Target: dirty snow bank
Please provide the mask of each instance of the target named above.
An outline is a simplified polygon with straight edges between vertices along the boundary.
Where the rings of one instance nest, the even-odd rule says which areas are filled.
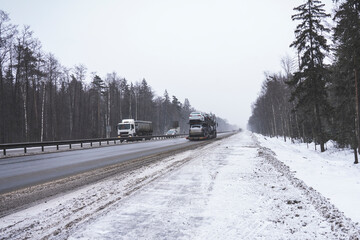
[[[308,145],[305,143],[298,143],[292,144],[290,141],[284,142],[283,138],[273,138],[265,137],[261,135],[255,134],[261,145],[272,150],[276,154],[276,158],[285,164],[290,167],[290,171],[294,172],[296,177],[304,181],[309,186],[318,191],[348,217],[354,221],[360,223],[360,164],[353,164],[354,158],[352,150],[348,149],[336,149],[333,144],[327,145],[328,150],[322,154],[319,149],[315,152],[314,145]]]
[[[340,212],[341,222],[345,227],[336,227],[317,207],[314,202],[320,202],[325,206],[331,205],[319,194],[309,198],[308,192],[313,192],[304,185],[302,189],[297,185],[288,168],[279,168],[274,163],[275,159],[272,152],[260,146],[258,142],[249,133],[245,132],[212,144],[202,151],[202,155],[197,157],[182,167],[152,182],[139,191],[113,205],[107,213],[81,225],[71,234],[70,239],[109,239],[113,238],[124,239],[316,239],[357,239],[359,233],[351,221],[342,221],[343,217]],[[327,212],[331,207],[325,207],[323,212]]]

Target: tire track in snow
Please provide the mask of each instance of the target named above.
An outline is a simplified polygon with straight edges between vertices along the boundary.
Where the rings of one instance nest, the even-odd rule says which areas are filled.
[[[37,206],[33,207],[27,210],[31,216],[24,218],[17,219],[16,214],[4,217],[0,222],[0,239],[24,239],[28,238],[37,239],[64,239],[75,227],[83,222],[102,214],[105,214],[108,208],[120,200],[130,195],[161,176],[178,168],[200,154],[191,150],[179,155],[177,158],[171,157],[165,158],[163,161],[155,163],[127,173],[119,175],[84,188],[74,192],[75,196],[70,198],[65,201],[59,201],[59,203],[55,203],[56,207],[51,206],[47,207],[45,202],[44,210],[37,210]],[[37,212],[35,215],[32,211]]]

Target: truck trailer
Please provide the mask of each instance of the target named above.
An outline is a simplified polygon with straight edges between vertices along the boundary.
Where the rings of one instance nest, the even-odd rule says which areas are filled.
[[[150,140],[153,133],[152,121],[145,121],[130,119],[123,119],[122,122],[117,125],[118,135],[119,138],[124,137],[128,138],[135,137],[140,137],[144,136],[146,140]]]
[[[217,133],[216,128],[217,127],[216,118],[214,114],[208,114],[200,112],[192,112],[189,117],[189,125],[190,123],[189,135],[186,139],[193,140],[203,140],[208,139],[215,138],[217,137]]]

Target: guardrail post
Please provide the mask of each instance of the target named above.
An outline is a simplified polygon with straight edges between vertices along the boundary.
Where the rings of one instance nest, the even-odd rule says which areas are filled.
[[[114,140],[114,144],[116,144],[116,140]]]
[[[44,152],[44,145],[41,146],[42,152]]]
[[[70,142],[69,146],[69,149],[72,149],[72,144]]]
[[[6,155],[6,148],[4,148],[3,151],[3,155]]]
[[[81,149],[83,147],[83,143],[81,141],[80,146],[81,144]]]
[[[107,145],[109,145],[109,140],[107,140]]]
[[[24,152],[26,155],[27,151],[27,148],[25,146],[24,148]]]
[[[91,140],[90,145],[92,148],[93,143]]]
[[[99,141],[99,146],[101,146],[101,141]]]
[[[59,150],[59,145],[57,143],[56,147],[57,145],[57,150]]]

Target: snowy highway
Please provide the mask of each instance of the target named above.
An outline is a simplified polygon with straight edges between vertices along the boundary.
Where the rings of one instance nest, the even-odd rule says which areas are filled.
[[[128,143],[105,147],[52,153],[0,159],[0,194],[9,191],[32,185],[87,171],[130,160],[177,149],[180,149],[191,145],[198,144],[198,142],[191,142],[183,138],[174,138],[172,139],[163,140],[140,142]]]
[[[277,159],[275,154],[271,149],[264,147],[258,137],[248,132],[244,132],[191,150],[187,150],[134,170],[117,174],[90,185],[43,201],[28,208],[0,218],[0,236],[5,239],[360,239],[360,225],[350,219],[327,199],[314,189],[295,177],[294,173],[282,162]],[[294,160],[298,153],[293,151]]]

